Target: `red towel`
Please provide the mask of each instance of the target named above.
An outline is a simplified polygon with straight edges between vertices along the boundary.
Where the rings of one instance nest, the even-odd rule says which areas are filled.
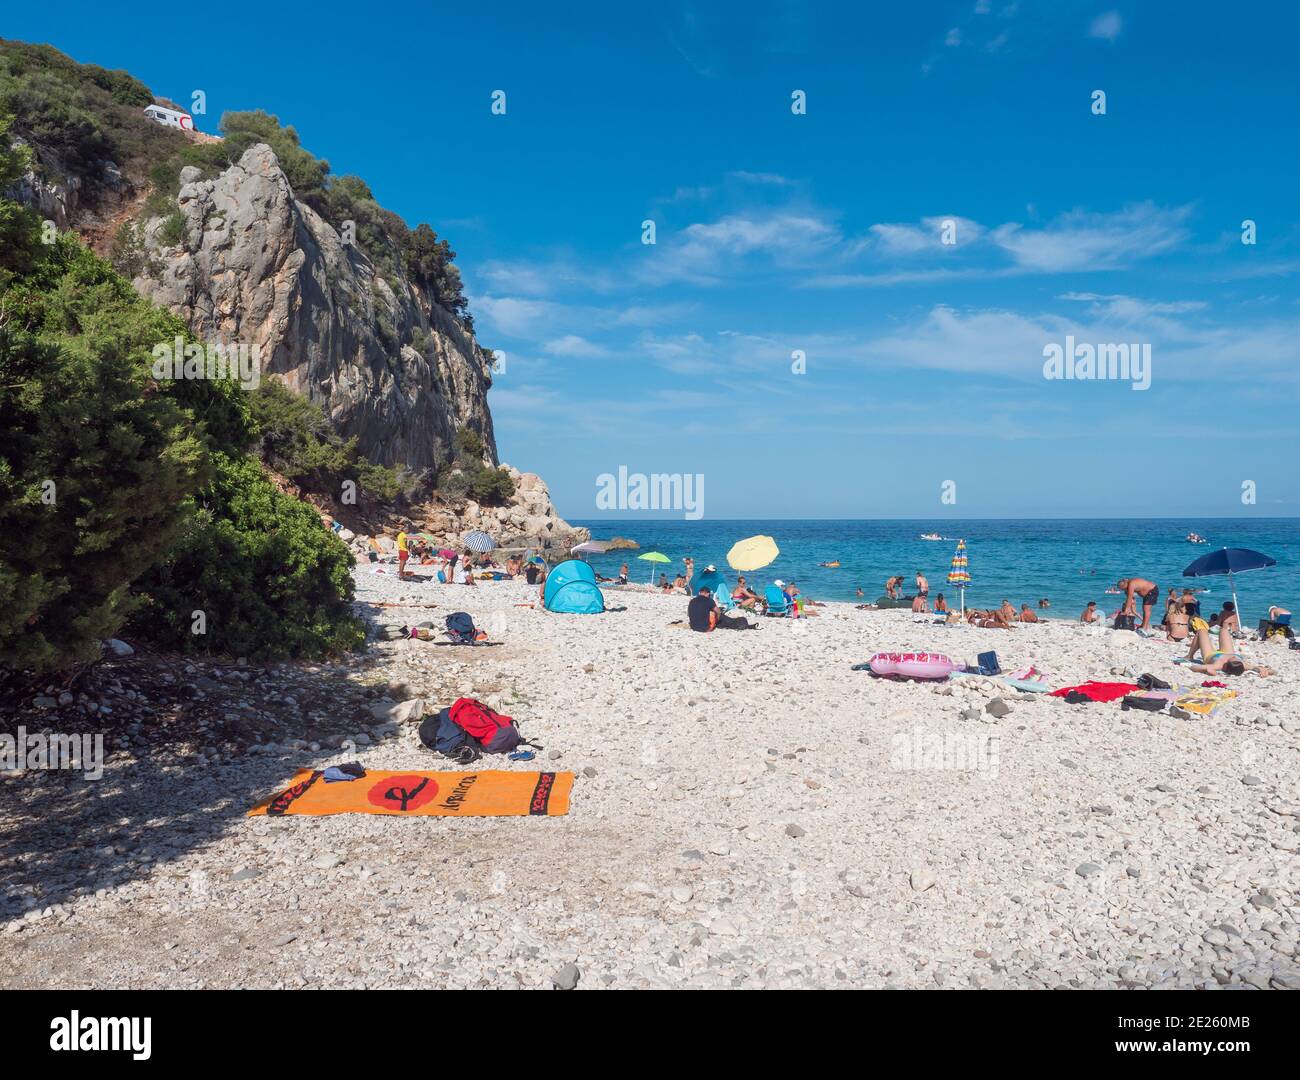
[[[1096,702],[1109,702],[1123,697],[1139,689],[1136,684],[1128,683],[1116,683],[1091,681],[1075,686],[1062,688],[1052,692],[1049,696],[1064,697],[1072,692],[1076,691]]]

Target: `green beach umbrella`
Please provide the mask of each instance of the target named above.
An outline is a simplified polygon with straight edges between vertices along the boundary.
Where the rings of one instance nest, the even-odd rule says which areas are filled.
[[[638,559],[654,563],[668,563],[672,561],[665,555],[656,551],[652,551],[637,556]],[[649,583],[653,584],[653,565]]]

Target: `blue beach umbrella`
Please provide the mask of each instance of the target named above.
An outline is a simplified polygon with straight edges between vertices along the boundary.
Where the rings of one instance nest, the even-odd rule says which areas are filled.
[[[1201,557],[1184,569],[1183,576],[1188,577],[1215,576],[1228,575],[1234,606],[1240,621],[1241,613],[1237,600],[1233,578],[1234,574],[1277,565],[1275,559],[1254,550],[1226,547]]]

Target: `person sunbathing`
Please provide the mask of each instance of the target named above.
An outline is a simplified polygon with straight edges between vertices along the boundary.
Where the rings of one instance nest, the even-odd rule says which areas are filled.
[[[754,610],[762,600],[748,585],[745,578],[741,575],[737,580],[737,584],[732,593],[732,599],[739,606],[748,610]]]
[[[1079,621],[1086,624],[1097,624],[1103,622],[1103,614],[1097,611],[1097,603],[1094,601],[1089,601],[1081,614]]]
[[[1166,615],[1165,623],[1169,641],[1181,641],[1187,639],[1189,631],[1190,619],[1182,603],[1178,601],[1171,606]]]
[[[999,610],[1008,622],[1016,619],[1017,613],[1015,606],[1008,600],[1004,598]]]
[[[972,624],[981,628],[1012,630],[1011,621],[1001,608],[985,611],[972,610],[968,619]],[[1014,609],[1012,609],[1012,618],[1015,614]]]
[[[1194,659],[1199,651],[1203,662],[1191,665],[1191,670],[1204,674],[1219,674],[1239,676],[1251,671],[1264,678],[1273,674],[1273,670],[1261,665],[1252,664],[1236,653],[1230,631],[1223,625],[1219,626],[1219,649],[1213,650],[1208,628],[1203,626],[1197,629],[1196,635],[1188,654],[1188,659]]]
[[[928,602],[926,596],[922,594],[917,594],[913,599],[911,607],[912,613],[925,613],[928,609]]]
[[[939,593],[936,597],[934,611],[937,614],[947,614],[949,610],[943,593]]]
[[[1040,621],[1037,616],[1030,608],[1029,603],[1023,603],[1019,616],[1019,620],[1023,623],[1036,623]]]

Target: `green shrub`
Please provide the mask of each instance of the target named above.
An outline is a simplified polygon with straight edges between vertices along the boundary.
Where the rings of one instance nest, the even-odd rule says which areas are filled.
[[[132,280],[142,274],[158,275],[161,271],[161,262],[150,256],[144,242],[144,228],[139,222],[126,221],[122,224],[115,235],[110,248],[110,262],[114,270],[128,280]]]
[[[184,218],[180,210],[176,208],[164,220],[159,230],[158,236],[162,244],[166,246],[178,246],[185,237],[185,229]]]
[[[502,503],[509,499],[515,492],[515,482],[503,468],[480,467],[469,474],[468,479],[470,493],[476,501],[490,506]]]
[[[364,642],[364,628],[351,609],[353,556],[331,531],[323,528],[315,509],[276,490],[253,459],[219,457],[216,476],[197,502],[196,511],[159,563],[142,577],[136,588],[146,598],[134,621],[135,628],[164,645],[183,652],[218,651],[260,659],[311,657],[357,649]],[[204,633],[195,633],[196,612],[202,612]]]
[[[344,480],[353,480],[361,493],[384,501],[409,496],[412,485],[410,480],[392,469],[370,462],[359,454],[356,438],[344,439],[337,435],[321,408],[306,397],[294,393],[277,380],[267,380],[259,385],[249,399],[259,439],[262,458],[272,468],[308,492],[339,496]]]
[[[11,667],[47,671],[98,656],[98,640],[116,633],[134,605],[128,586],[160,555],[186,517],[185,498],[199,486],[208,466],[204,431],[176,397],[156,391],[149,374],[150,351],[163,329],[179,329],[174,318],[149,308],[104,265],[66,236],[53,246],[36,245],[30,255],[35,264],[19,268],[0,298],[7,324],[0,328],[0,659]]]
[[[470,428],[463,426],[456,431],[454,448],[458,462],[481,464],[486,448],[481,436]]]

